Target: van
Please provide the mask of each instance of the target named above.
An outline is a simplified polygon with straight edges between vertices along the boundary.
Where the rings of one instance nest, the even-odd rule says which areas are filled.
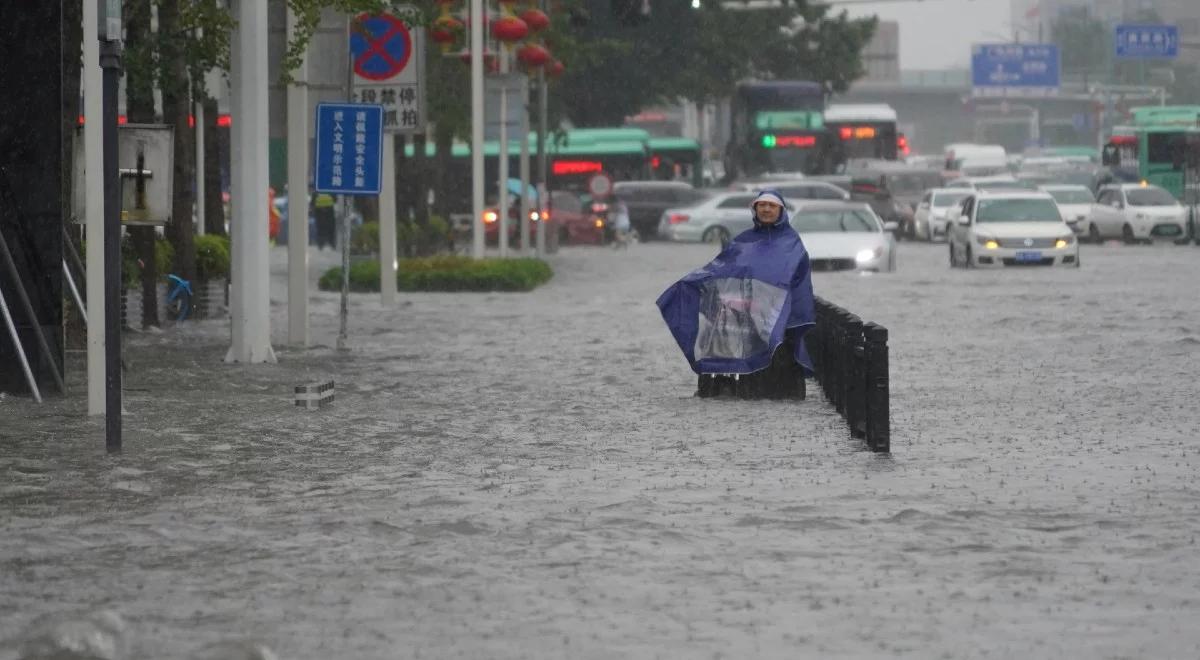
[[[971,143],[954,143],[945,146],[945,171],[965,176],[983,176],[1008,172],[1007,154],[1003,146],[991,144],[987,145]]]

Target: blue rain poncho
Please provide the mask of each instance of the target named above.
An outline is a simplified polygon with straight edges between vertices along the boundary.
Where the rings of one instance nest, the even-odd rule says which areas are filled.
[[[808,254],[799,236],[790,225],[785,203],[778,221],[767,225],[754,216],[754,227],[736,236],[712,261],[676,282],[658,298],[657,304],[668,327],[695,373],[746,374],[769,367],[774,353],[787,337],[793,341],[795,361],[810,375],[813,370],[801,337],[816,323]],[[768,193],[784,199],[777,190],[764,190]]]

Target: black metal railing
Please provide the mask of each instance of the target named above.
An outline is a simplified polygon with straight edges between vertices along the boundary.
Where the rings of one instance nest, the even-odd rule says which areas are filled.
[[[871,451],[890,452],[890,426],[888,332],[886,328],[872,322],[863,322],[860,317],[817,296],[816,301],[816,326],[805,335],[806,346],[813,363],[816,378],[828,400],[845,419],[853,437],[863,439]]]

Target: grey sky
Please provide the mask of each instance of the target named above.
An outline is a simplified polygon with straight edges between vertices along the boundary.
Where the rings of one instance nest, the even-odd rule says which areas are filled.
[[[878,15],[881,19],[898,21],[900,32],[900,69],[926,69],[969,68],[971,43],[1011,41],[1010,0],[949,0],[899,1],[893,0],[889,2],[876,2],[843,6],[853,16]]]

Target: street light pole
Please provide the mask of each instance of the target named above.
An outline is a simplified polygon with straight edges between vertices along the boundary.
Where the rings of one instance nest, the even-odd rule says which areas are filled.
[[[120,0],[97,0],[101,3],[99,15],[99,64],[102,70],[102,123],[103,129],[102,164],[104,188],[104,227],[103,236],[104,254],[105,426],[106,449],[108,453],[119,453],[122,448],[121,335],[120,312],[121,288],[121,257],[120,253],[121,221],[118,120],[118,90],[121,73],[121,27]]]

